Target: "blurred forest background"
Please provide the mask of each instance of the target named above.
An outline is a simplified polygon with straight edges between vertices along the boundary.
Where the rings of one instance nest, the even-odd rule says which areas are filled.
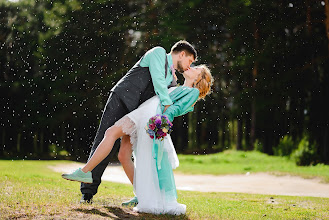
[[[299,165],[329,163],[329,36],[329,0],[319,0],[158,0],[150,1],[140,0],[25,0],[13,1],[0,0],[0,158],[68,158],[76,160],[86,160],[111,88],[139,59],[148,49],[160,45],[168,51],[177,40],[185,39],[194,45],[199,54],[198,63],[208,64],[215,78],[213,93],[203,101],[197,103],[195,111],[183,117],[175,119],[173,137],[177,151],[181,153],[207,154],[227,149],[256,150],[272,155],[294,157]]]

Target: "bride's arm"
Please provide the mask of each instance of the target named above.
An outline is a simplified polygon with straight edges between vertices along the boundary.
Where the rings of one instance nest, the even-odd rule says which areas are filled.
[[[172,104],[164,113],[164,115],[166,115],[170,121],[173,121],[174,117],[176,117],[187,113],[190,107],[195,104],[199,96],[199,90],[197,89],[192,89],[190,92]],[[190,109],[193,110],[193,108]]]

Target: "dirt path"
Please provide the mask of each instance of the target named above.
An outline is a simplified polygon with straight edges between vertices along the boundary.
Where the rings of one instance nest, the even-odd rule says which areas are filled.
[[[276,176],[264,173],[254,173],[243,175],[224,175],[220,176],[208,175],[188,175],[175,173],[175,177],[176,185],[178,190],[184,190],[206,192],[236,192],[258,194],[280,195],[303,196],[324,197],[329,198],[329,184],[320,183],[320,179],[304,179],[300,177],[292,176]],[[129,184],[131,183],[129,181],[120,165],[113,165],[106,168],[105,172],[101,180]],[[71,163],[69,164],[64,164],[56,166],[51,166],[50,168],[59,173],[67,173],[82,166],[82,163]]]

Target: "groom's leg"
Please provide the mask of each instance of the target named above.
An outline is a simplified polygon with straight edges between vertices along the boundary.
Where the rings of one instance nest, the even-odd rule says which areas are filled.
[[[123,136],[123,139],[122,137],[120,148],[118,156],[119,161],[120,161],[123,168],[131,183],[133,184],[134,172],[134,164],[132,160],[132,145],[130,142],[130,137],[128,136]],[[136,196],[135,197],[129,200],[122,203],[122,206],[135,206],[138,204],[138,200]]]
[[[127,135],[126,135],[122,137],[120,148],[118,155],[118,158],[125,172],[131,183],[132,184],[133,184],[134,170],[134,164],[132,160],[132,145],[130,141],[130,137]]]
[[[115,93],[111,93],[107,101],[101,120],[99,127],[97,131],[91,151],[88,160],[91,158],[99,144],[102,140],[104,136],[106,130],[113,125],[117,121],[121,118],[128,113],[128,111],[125,105]],[[92,170],[92,174],[93,182],[92,184],[86,184],[82,183],[80,189],[82,194],[88,194],[95,195],[101,182],[101,176],[103,175],[104,171],[113,155],[115,154],[119,146],[119,141],[116,142],[110,154],[99,164]]]

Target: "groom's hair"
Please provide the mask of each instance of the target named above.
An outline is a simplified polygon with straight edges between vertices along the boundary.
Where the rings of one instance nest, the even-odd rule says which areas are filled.
[[[183,51],[188,55],[193,55],[196,62],[197,58],[197,53],[194,47],[188,42],[184,40],[181,40],[179,41],[173,45],[172,49],[171,47],[171,52],[176,53]]]

